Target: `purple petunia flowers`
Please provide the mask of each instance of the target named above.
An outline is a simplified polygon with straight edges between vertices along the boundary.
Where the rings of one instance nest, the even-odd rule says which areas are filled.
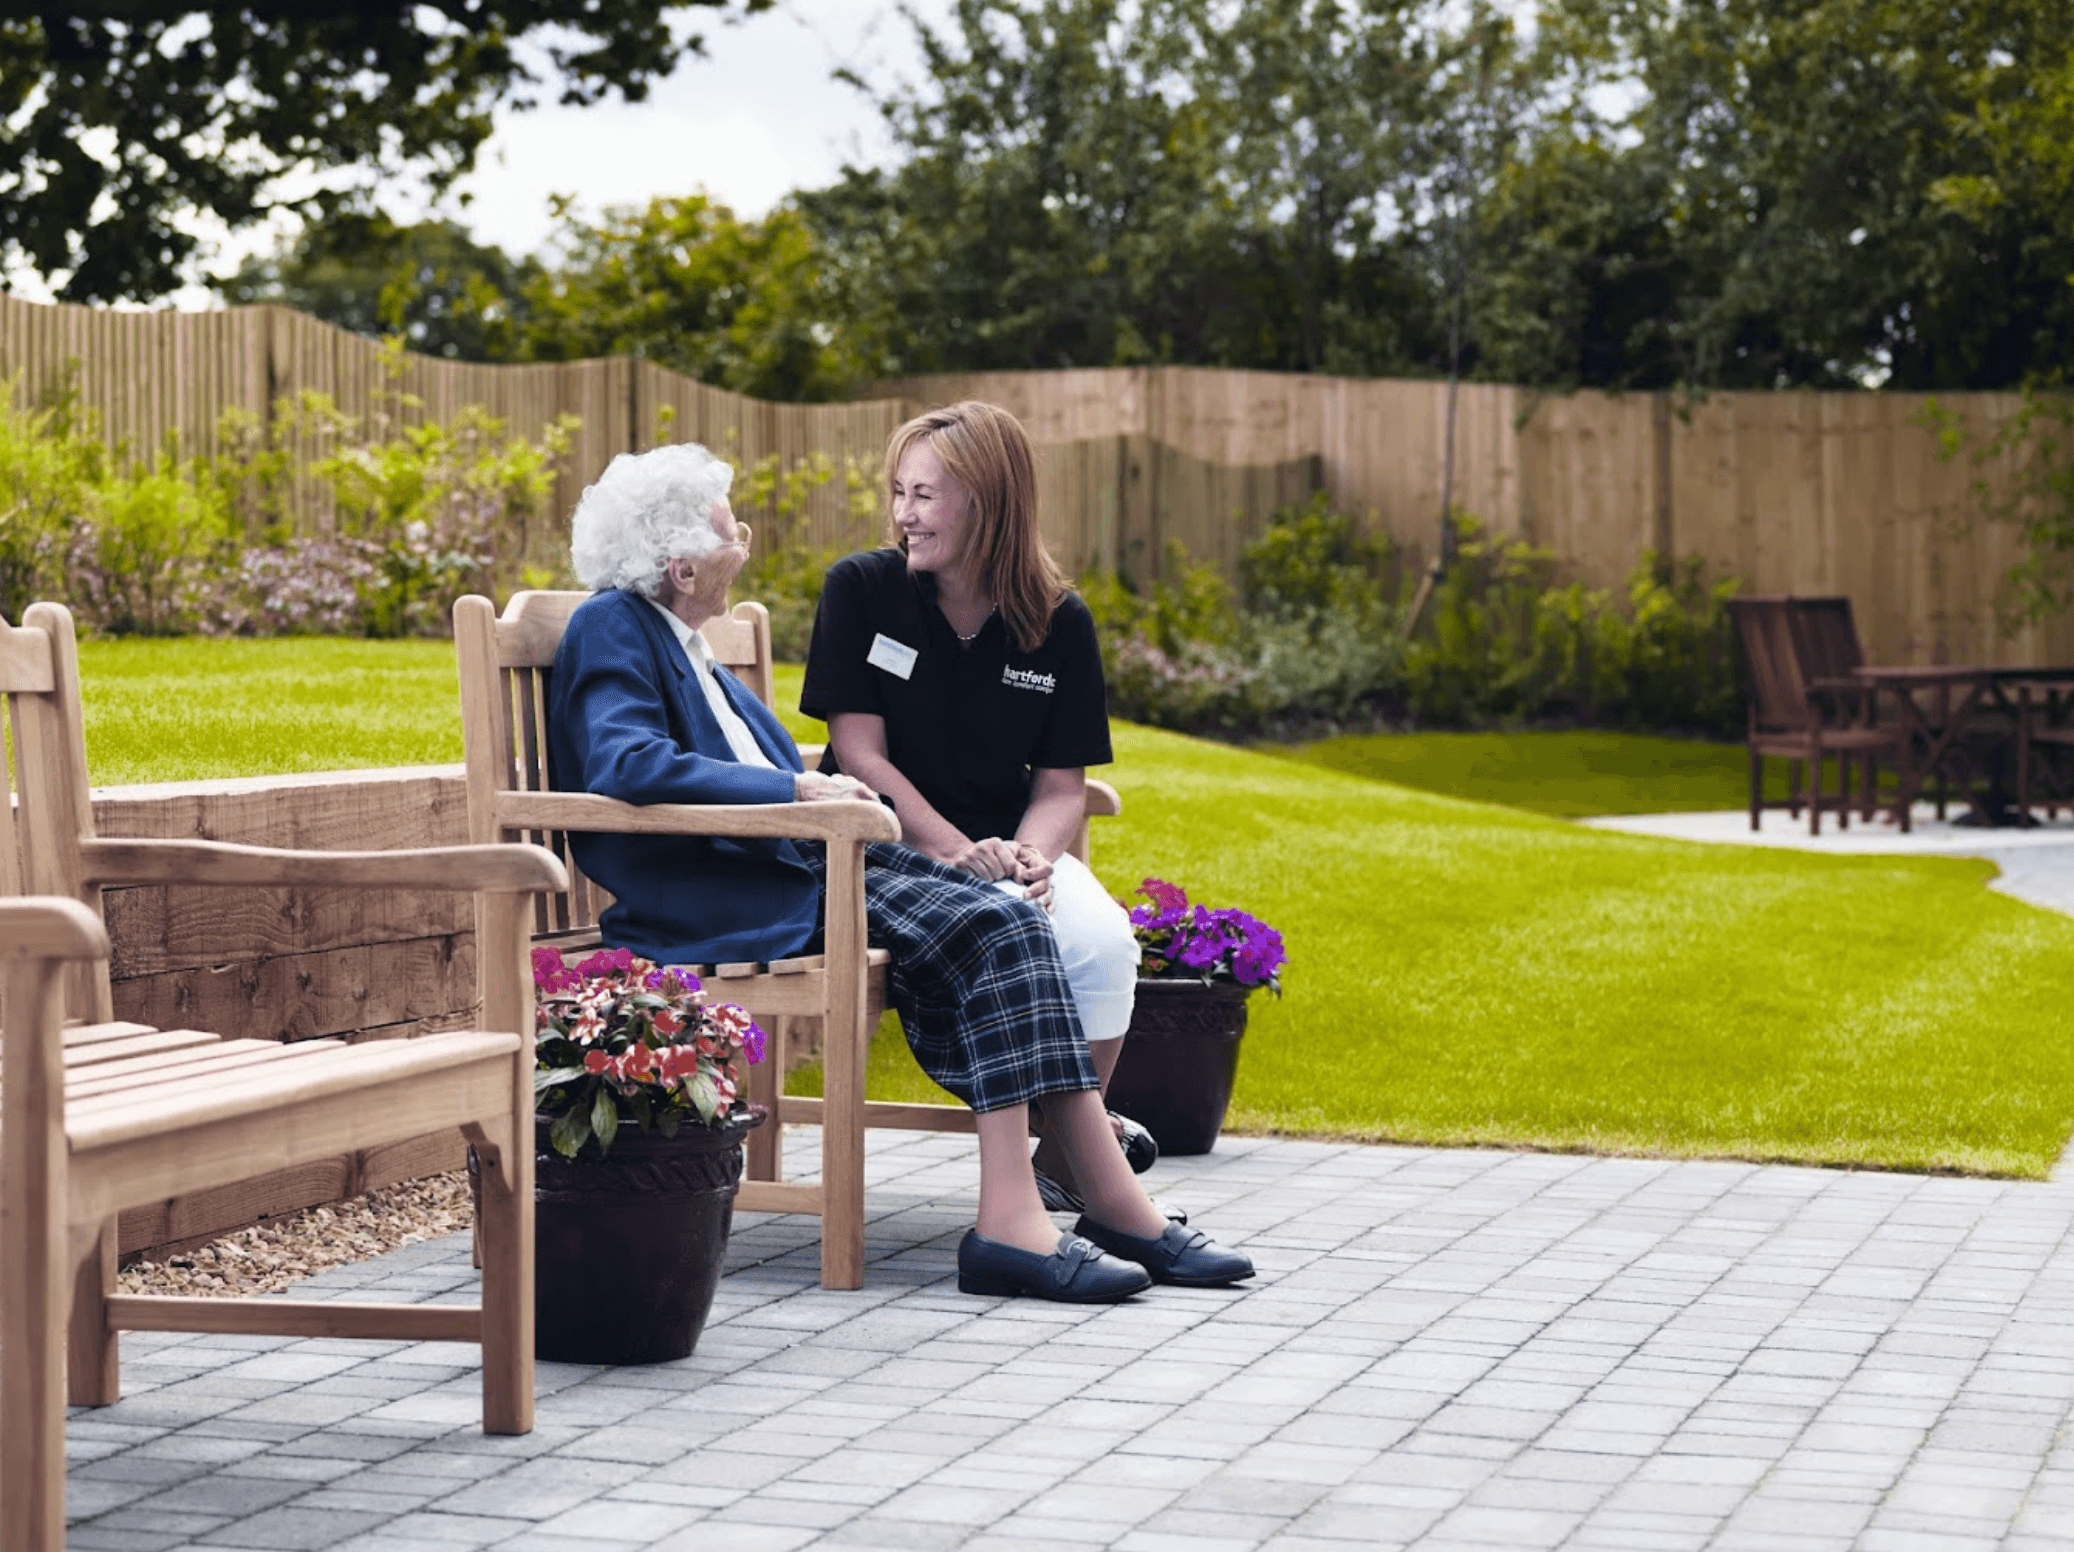
[[[1244,911],[1191,905],[1181,887],[1148,877],[1137,890],[1152,903],[1131,909],[1129,917],[1142,948],[1142,973],[1155,977],[1199,978],[1207,983],[1221,976],[1248,987],[1265,985],[1279,994],[1278,972],[1287,959],[1280,933]]]

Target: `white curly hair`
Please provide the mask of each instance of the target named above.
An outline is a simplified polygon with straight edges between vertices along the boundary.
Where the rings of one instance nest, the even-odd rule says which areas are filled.
[[[655,599],[667,563],[673,558],[703,556],[722,545],[711,525],[713,509],[727,496],[734,473],[730,466],[697,443],[665,445],[640,454],[623,453],[614,457],[600,477],[583,491],[572,518],[571,561],[578,581],[595,592],[615,588]]]

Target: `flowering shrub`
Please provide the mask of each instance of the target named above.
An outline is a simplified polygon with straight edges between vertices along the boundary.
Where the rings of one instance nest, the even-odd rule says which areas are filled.
[[[1220,977],[1250,988],[1265,985],[1280,995],[1279,972],[1287,958],[1280,933],[1244,911],[1191,905],[1181,887],[1148,877],[1137,890],[1152,903],[1130,910],[1130,919],[1141,948],[1141,975],[1158,978],[1196,978],[1208,984]]]
[[[671,1137],[688,1118],[716,1127],[743,1112],[738,1055],[753,1065],[764,1058],[765,1034],[739,1006],[707,1004],[697,976],[682,967],[662,968],[623,949],[598,951],[571,967],[558,949],[542,947],[532,952],[536,997],[536,1110],[555,1117],[549,1136],[557,1152],[572,1159],[593,1136],[602,1154],[609,1151],[623,1120]]]
[[[378,566],[366,551],[375,547],[364,541],[293,538],[281,545],[255,546],[244,550],[236,566],[193,588],[189,607],[201,634],[269,637],[287,635],[361,635],[365,632],[363,594],[378,578]]]

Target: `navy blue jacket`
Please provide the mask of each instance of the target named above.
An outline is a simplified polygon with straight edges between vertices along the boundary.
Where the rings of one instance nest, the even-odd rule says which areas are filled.
[[[797,747],[773,714],[733,676],[717,668],[718,683],[778,770],[743,765],[735,759],[680,644],[654,605],[630,593],[608,589],[589,598],[574,611],[557,652],[548,690],[550,779],[557,790],[589,792],[637,804],[790,803],[801,762]],[[664,964],[771,960],[802,951],[819,926],[820,886],[793,842],[760,839],[572,832],[571,847],[579,867],[617,898],[600,919],[603,940]]]

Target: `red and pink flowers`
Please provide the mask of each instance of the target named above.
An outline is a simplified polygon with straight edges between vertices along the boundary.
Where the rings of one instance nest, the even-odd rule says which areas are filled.
[[[1215,910],[1190,903],[1181,887],[1148,877],[1137,890],[1151,902],[1129,911],[1134,933],[1141,946],[1141,975],[1158,978],[1195,978],[1207,983],[1221,977],[1249,987],[1266,986],[1280,995],[1278,972],[1288,959],[1279,933],[1248,913],[1234,909]]]
[[[555,1117],[549,1136],[558,1152],[572,1159],[593,1136],[607,1153],[623,1121],[672,1136],[688,1117],[708,1126],[720,1126],[742,1109],[739,1057],[754,1065],[765,1057],[765,1034],[738,1005],[707,1005],[698,976],[681,967],[660,967],[623,949],[601,950],[570,966],[558,949],[542,947],[532,951],[536,997],[536,1110]]]

